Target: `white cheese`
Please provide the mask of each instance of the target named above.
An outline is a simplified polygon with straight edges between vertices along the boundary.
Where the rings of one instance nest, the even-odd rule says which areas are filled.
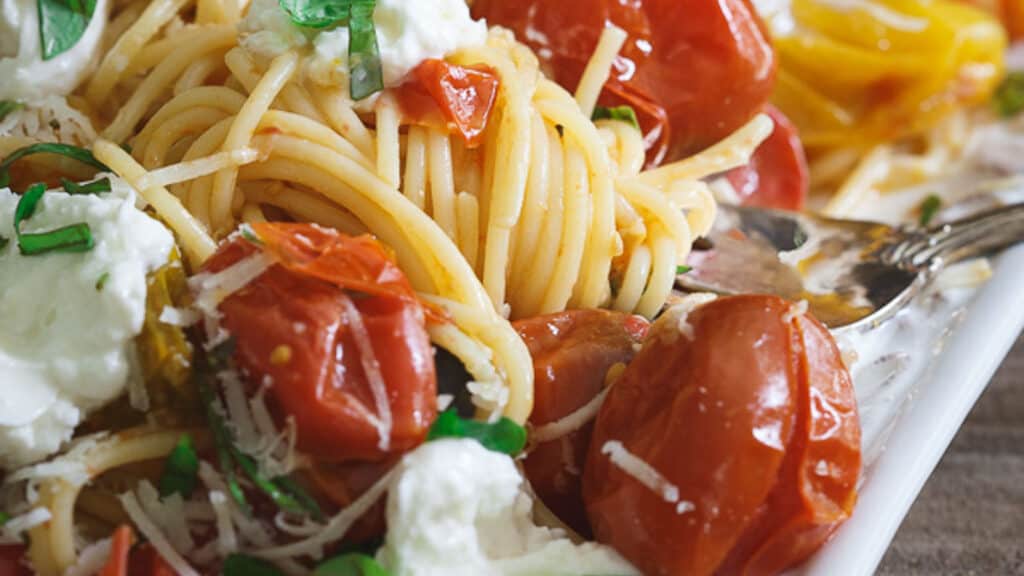
[[[31,463],[56,452],[86,414],[123,394],[129,379],[129,349],[145,318],[146,275],[165,263],[173,246],[173,235],[162,225],[136,208],[133,191],[116,178],[113,192],[97,195],[74,195],[53,191],[45,193],[35,214],[21,226],[25,232],[45,231],[81,221],[89,224],[96,244],[92,250],[82,253],[52,253],[26,257],[19,253],[13,227],[13,216],[19,197],[6,189],[0,190],[0,236],[11,240],[0,252],[0,316],[5,324],[0,334],[0,467],[9,469]],[[100,290],[96,288],[99,278],[107,276]]]
[[[399,85],[411,70],[424,60],[444,57],[464,47],[484,44],[488,35],[485,21],[473,21],[467,5],[463,0],[377,0],[374,17],[385,87]],[[348,85],[348,28],[341,26],[319,32],[294,26],[276,0],[255,0],[239,27],[243,47],[256,58],[265,61],[290,49],[314,45],[314,54],[307,67],[311,79],[323,85]]]
[[[378,553],[378,560],[395,576],[447,576],[612,574],[624,575],[640,573],[610,548],[593,543],[577,545],[556,530],[536,526],[531,519],[532,502],[526,493],[522,477],[509,456],[487,450],[474,440],[450,439],[428,442],[404,457],[397,469],[387,501],[387,522],[389,529],[384,546]]]
[[[78,42],[68,50],[46,61],[42,59],[37,0],[0,0],[0,79],[0,99],[30,100],[49,95],[66,95],[76,88],[97,62],[110,4],[110,0],[97,0],[93,16]]]

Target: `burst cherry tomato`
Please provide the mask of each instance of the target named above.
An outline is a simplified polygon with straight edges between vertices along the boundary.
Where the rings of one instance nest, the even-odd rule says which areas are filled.
[[[472,9],[474,17],[487,19],[488,24],[511,28],[520,40],[534,49],[556,81],[573,91],[605,25],[610,22],[630,33],[614,69],[602,101],[609,104],[632,104],[637,110],[646,133],[659,128],[657,110],[665,111],[671,133],[649,152],[648,159],[656,162],[666,152],[670,160],[701,150],[735,130],[759,112],[771,93],[777,61],[762,25],[748,0],[534,0],[523,3],[500,0],[475,0]]]
[[[541,426],[565,417],[584,406],[603,389],[608,371],[615,363],[629,363],[650,325],[641,317],[601,310],[572,310],[518,321],[512,323],[529,348],[534,366],[534,409],[530,417],[532,426]],[[581,474],[589,442],[592,424],[588,424],[569,435],[533,447],[524,462],[525,470],[535,492],[556,515],[579,533],[588,534],[589,530],[581,497]]]
[[[773,296],[743,296],[719,299],[686,315],[674,308],[655,323],[643,347],[610,392],[598,416],[584,474],[584,501],[597,539],[614,547],[648,575],[775,574],[807,557],[851,513],[860,466],[860,433],[852,383],[832,337],[820,323]],[[618,441],[627,452],[649,465],[667,484],[653,483],[657,491],[639,481],[644,471],[627,472],[609,459],[610,441]]]
[[[18,544],[5,544],[0,546],[0,576],[29,576],[33,573],[28,567],[26,563],[25,546]]]
[[[775,128],[771,136],[760,145],[747,166],[736,168],[726,175],[743,204],[796,211],[802,210],[807,193],[809,177],[806,157],[795,127],[778,109],[770,105],[765,109],[774,122]]]
[[[431,347],[425,327],[424,311],[408,281],[381,244],[367,236],[355,238],[309,224],[262,223],[252,226],[263,245],[259,248],[241,237],[227,243],[204,265],[204,272],[218,272],[261,249],[273,256],[277,264],[220,303],[221,324],[236,340],[236,361],[256,386],[268,376],[271,396],[283,415],[293,415],[298,427],[298,446],[316,458],[329,461],[371,460],[412,448],[422,441],[436,414],[436,382]],[[368,357],[376,364],[384,384],[392,422],[387,450],[380,447],[379,413],[371,380],[364,366]]]
[[[130,556],[128,576],[175,576],[176,572],[156,550],[151,543],[147,542],[136,547],[132,550]]]
[[[425,124],[442,123],[451,131],[460,134],[470,146],[478,145],[486,128],[498,91],[499,81],[495,72],[487,66],[459,66],[437,59],[429,59],[424,61],[413,70],[410,80],[398,89],[399,102],[406,117]]]

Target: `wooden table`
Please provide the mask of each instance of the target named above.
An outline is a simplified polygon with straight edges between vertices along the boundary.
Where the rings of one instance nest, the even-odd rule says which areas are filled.
[[[877,573],[884,576],[925,575],[931,576],[950,575],[1007,576],[1024,575],[1024,336],[1016,344],[966,421],[902,524]]]

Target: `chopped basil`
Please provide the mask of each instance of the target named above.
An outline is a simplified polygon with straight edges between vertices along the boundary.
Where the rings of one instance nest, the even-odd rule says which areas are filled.
[[[93,14],[96,4],[95,0],[38,0],[39,29],[43,55],[43,60],[48,60],[68,50],[78,42],[84,33]]]
[[[447,410],[439,415],[431,427],[427,436],[428,441],[443,438],[471,438],[477,440],[487,449],[511,455],[519,454],[526,445],[526,429],[509,419],[504,417],[493,423],[460,418],[454,410]]]
[[[19,234],[18,239],[21,254],[28,256],[54,252],[83,252],[91,250],[94,246],[94,241],[89,225],[85,223],[78,223],[41,233]]]
[[[8,115],[13,112],[24,108],[24,104],[20,102],[9,100],[2,100],[0,103],[0,122]]]
[[[0,164],[0,187],[8,186],[10,182],[9,170],[12,164],[23,157],[35,154],[46,153],[61,155],[78,161],[96,168],[101,171],[110,171],[108,167],[96,159],[89,150],[75,146],[57,143],[36,143],[16,150],[7,156]]]
[[[107,192],[111,192],[111,183],[109,178],[103,178],[89,183],[83,184],[76,183],[65,178],[61,178],[62,188],[69,194],[75,195],[78,194],[93,194]]]
[[[348,18],[351,0],[279,0],[279,5],[289,16],[296,25],[312,28],[325,28]]]
[[[264,243],[262,240],[255,232],[249,224],[242,224],[240,227],[240,231],[243,238],[249,242],[258,246],[262,246]]]
[[[103,273],[97,280],[95,285],[96,291],[102,291],[110,277],[110,271]]]
[[[222,571],[222,576],[284,576],[283,572],[268,561],[258,558],[242,554],[235,553],[228,556],[225,560]]]
[[[940,198],[936,195],[932,194],[925,199],[920,206],[919,211],[919,224],[923,227],[927,226],[938,212],[942,203]]]
[[[232,442],[229,446],[231,454],[237,464],[251,480],[253,484],[266,494],[279,508],[288,512],[299,514],[312,511],[308,510],[274,481],[267,478],[260,473],[257,464],[251,457],[244,453]]]
[[[388,572],[374,559],[368,555],[356,553],[349,553],[328,560],[315,569],[312,576],[389,576]]]
[[[11,517],[8,513],[2,512],[0,512],[0,526],[4,525],[5,524],[9,521]]]
[[[349,30],[349,45],[348,49],[350,76],[350,96],[355,101],[361,100],[383,89],[383,75],[378,43],[373,17],[375,6],[375,0],[351,0],[348,26]]]
[[[1004,118],[1014,116],[1024,110],[1024,72],[1010,72],[1003,81],[994,93],[992,102],[995,110],[998,114]]]
[[[682,275],[687,273],[691,271],[693,267],[686,265],[679,265],[676,269],[676,275]]]
[[[161,497],[166,497],[179,493],[184,499],[190,497],[196,485],[199,466],[199,460],[191,439],[188,434],[184,434],[179,439],[172,452],[168,455],[163,472],[159,480],[159,490]]]
[[[597,106],[592,115],[592,120],[608,119],[612,120],[625,122],[640,130],[640,128],[637,116],[634,109],[630,106],[625,105],[608,108]]]
[[[9,243],[9,239],[5,237],[1,236],[0,237],[0,250],[4,249],[7,245]]]

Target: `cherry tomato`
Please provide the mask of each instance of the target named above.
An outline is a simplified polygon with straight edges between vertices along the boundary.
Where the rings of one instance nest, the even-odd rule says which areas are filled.
[[[605,26],[610,22],[630,33],[617,61],[602,100],[605,104],[632,104],[637,110],[646,134],[657,127],[657,118],[648,112],[652,105],[664,110],[671,129],[649,148],[648,161],[656,162],[666,155],[671,161],[707,147],[735,130],[759,112],[771,93],[777,62],[764,28],[748,0],[534,0],[523,3],[500,0],[476,0],[471,7],[474,18],[487,18],[488,24],[508,27],[538,54],[549,75],[567,89],[574,90]]]
[[[583,478],[584,499],[597,539],[614,547],[648,575],[774,574],[810,555],[852,511],[860,465],[860,432],[852,384],[833,339],[822,325],[774,296],[742,296],[720,299],[687,314],[673,308],[654,324],[643,348],[611,390],[597,418]],[[667,484],[649,487],[609,459],[610,441],[619,441],[624,449],[653,468]]]
[[[378,462],[355,462],[336,464],[314,462],[309,471],[309,476],[315,486],[339,509],[344,509],[350,505],[371,487],[392,468],[397,464],[398,456]],[[386,530],[385,507],[386,499],[379,499],[366,513],[355,522],[345,535],[344,541],[348,543],[364,543],[383,536]]]
[[[762,143],[751,158],[748,165],[730,171],[726,175],[743,204],[796,211],[802,210],[807,195],[809,180],[807,162],[796,128],[779,110],[770,105],[765,109],[776,125],[772,135]]]
[[[25,546],[18,544],[5,544],[0,546],[0,576],[31,576],[32,572],[26,564],[26,551]]]
[[[99,572],[99,576],[127,576],[129,564],[129,557],[134,540],[134,533],[130,525],[121,525],[114,532],[111,537],[111,547],[107,562]]]
[[[236,361],[253,383],[271,382],[270,395],[282,413],[296,418],[299,448],[325,461],[375,460],[420,444],[436,414],[436,383],[431,346],[425,327],[424,311],[407,280],[383,246],[368,236],[352,237],[310,224],[263,223],[252,225],[261,247],[239,237],[226,243],[204,266],[206,273],[219,271],[262,248],[278,263],[220,303],[221,325],[236,339]],[[387,450],[381,447],[377,422],[380,416],[356,336],[357,319],[363,326],[385,386],[392,422]],[[358,319],[349,314],[353,305]]]
[[[608,371],[615,363],[629,363],[650,325],[642,317],[601,310],[572,310],[518,321],[512,324],[528,346],[533,360],[535,405],[529,421],[535,427],[556,421],[583,407],[603,389]],[[535,492],[558,517],[582,535],[590,533],[581,497],[581,475],[592,428],[590,423],[562,438],[533,446],[524,462],[525,470]]]
[[[429,59],[424,61],[413,70],[410,81],[402,85],[398,90],[399,103],[407,117],[426,124],[442,123],[452,132],[460,134],[470,146],[478,145],[486,128],[498,91],[499,81],[496,73],[488,66],[459,66],[437,59]]]

